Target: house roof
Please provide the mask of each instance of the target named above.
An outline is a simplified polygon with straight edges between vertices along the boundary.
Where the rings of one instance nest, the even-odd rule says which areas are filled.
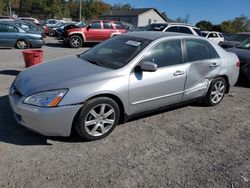
[[[153,9],[155,11],[165,20],[168,22],[172,22],[172,20],[167,18],[167,20],[157,9],[153,8],[139,8],[137,9],[120,10],[111,10],[106,12],[101,16],[107,17],[111,17],[118,16],[116,17],[120,16],[118,17],[127,16],[137,16]]]

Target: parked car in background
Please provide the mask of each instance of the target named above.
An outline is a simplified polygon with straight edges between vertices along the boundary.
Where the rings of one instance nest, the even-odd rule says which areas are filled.
[[[209,39],[217,44],[224,41],[224,37],[222,33],[214,31],[202,31],[202,35],[207,38]]]
[[[248,39],[244,41],[238,45],[232,48],[228,48],[227,51],[232,52],[236,54],[240,60],[240,75],[244,77],[250,84],[250,38],[248,38]]]
[[[224,47],[224,49],[233,47],[239,44],[245,40],[249,38],[250,38],[250,32],[242,32],[240,33],[234,34],[229,40],[229,41],[220,42],[219,44],[223,49]]]
[[[0,16],[0,20],[13,20],[14,18],[10,16]]]
[[[37,19],[29,17],[19,17],[18,19],[20,20],[32,22],[37,25],[40,25],[40,23]]]
[[[181,23],[155,23],[151,24],[146,27],[145,27],[143,31],[154,31],[169,32],[173,32],[189,34],[198,36],[202,36],[200,29],[189,24]]]
[[[81,47],[84,43],[101,42],[117,35],[127,32],[123,25],[119,21],[101,20],[96,20],[92,21],[84,27],[82,28],[77,28],[69,29],[67,30],[67,34],[64,38],[65,43],[68,44],[69,47],[73,48],[77,48]]]
[[[59,37],[59,35],[61,35],[65,27],[69,25],[77,25],[76,22],[72,22],[74,21],[70,22],[61,22],[52,27],[49,28],[49,36],[54,37]],[[77,27],[79,26],[75,26]]]
[[[22,28],[18,26],[13,22],[14,23],[4,21],[0,21],[0,47],[4,47],[4,48],[8,47],[12,48],[14,47],[20,49],[25,49],[33,47],[36,48],[42,47],[44,44],[43,36],[42,36],[41,32],[33,31],[26,31]]]
[[[12,23],[17,26],[22,28],[23,30],[28,31],[33,31],[41,33],[45,38],[45,33],[41,26],[34,24],[33,22],[27,21],[16,19],[13,20],[9,20],[5,22],[7,22]]]
[[[87,23],[84,21],[82,22],[80,22],[67,24],[63,27],[61,27],[57,29],[56,28],[57,35],[58,33],[58,39],[60,40],[64,40],[62,39],[67,38],[68,34],[68,30],[76,28],[82,28],[86,27]]]
[[[65,23],[65,21],[61,20],[53,19],[49,19],[45,21],[45,25],[49,27],[49,28],[53,28],[54,27],[58,24],[61,23]]]
[[[222,33],[224,37],[224,41],[230,41],[231,40],[231,36],[232,37],[236,34],[230,33]]]
[[[132,32],[136,31],[136,29],[132,24],[125,22],[121,21],[121,23],[128,32]]]
[[[72,128],[76,130],[83,139],[90,140],[95,140],[105,137],[113,131],[118,122],[122,122],[132,116],[138,114],[172,105],[178,105],[192,101],[203,101],[206,105],[213,106],[218,105],[229,90],[237,81],[239,73],[239,60],[234,53],[227,52],[212,42],[204,38],[174,33],[152,32],[130,32],[112,38],[94,47],[80,55],[67,57],[38,65],[21,72],[10,87],[9,98],[16,120],[26,127],[41,134],[51,136],[70,136]]]

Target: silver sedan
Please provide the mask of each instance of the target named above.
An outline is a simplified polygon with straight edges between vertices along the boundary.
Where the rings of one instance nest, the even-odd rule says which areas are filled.
[[[119,122],[123,122],[133,115],[161,108],[193,101],[201,101],[210,106],[218,105],[224,96],[237,81],[239,73],[239,61],[236,55],[225,51],[217,45],[204,38],[174,33],[152,32],[133,32],[112,38],[79,55],[58,59],[29,68],[20,73],[10,88],[9,98],[16,120],[25,127],[47,136],[69,136],[73,127],[85,140],[94,140],[102,138],[110,134]]]

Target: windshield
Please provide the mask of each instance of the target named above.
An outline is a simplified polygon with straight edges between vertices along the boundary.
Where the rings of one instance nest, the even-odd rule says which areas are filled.
[[[250,37],[250,35],[248,34],[237,34],[233,35],[230,39],[232,41],[242,42],[248,38]]]
[[[143,30],[146,31],[163,31],[167,26],[167,24],[152,24],[148,26]]]
[[[250,50],[250,38],[248,38],[248,39],[244,41],[237,46],[237,48]]]
[[[78,27],[82,28],[86,26],[88,24],[86,22],[82,22],[78,24]]]
[[[106,41],[87,51],[79,56],[81,58],[91,63],[96,64],[103,67],[114,69],[118,69],[126,65],[137,55],[151,42],[151,40],[126,36],[116,36],[111,39]]]

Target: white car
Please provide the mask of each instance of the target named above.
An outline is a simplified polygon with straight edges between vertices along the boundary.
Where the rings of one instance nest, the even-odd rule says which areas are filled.
[[[20,20],[32,22],[37,25],[41,24],[40,23],[37,19],[29,17],[19,17],[18,19]]]
[[[66,22],[62,20],[50,19],[46,21],[46,25],[51,28],[55,27],[56,25],[61,23],[65,23]]]
[[[199,28],[193,26],[189,24],[183,23],[154,23],[149,25],[142,31],[154,31],[171,32],[182,33],[194,35],[198,36],[202,36],[202,34]]]
[[[224,37],[222,33],[214,31],[202,31],[202,35],[207,38],[214,42],[214,43],[219,44],[219,43],[224,41]]]

